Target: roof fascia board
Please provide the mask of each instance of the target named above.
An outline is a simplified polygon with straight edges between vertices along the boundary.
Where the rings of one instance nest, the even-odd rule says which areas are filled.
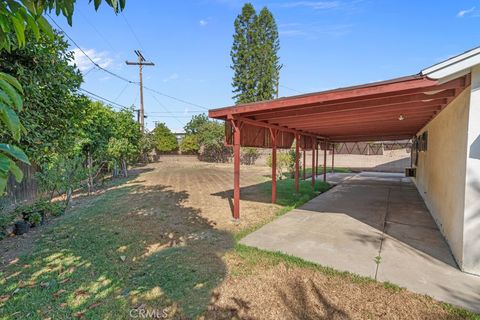
[[[421,74],[430,78],[437,80],[442,79],[442,82],[447,81],[459,76],[467,74],[472,67],[476,65],[480,64],[480,47],[471,50],[463,54],[459,55],[430,67],[422,70]]]

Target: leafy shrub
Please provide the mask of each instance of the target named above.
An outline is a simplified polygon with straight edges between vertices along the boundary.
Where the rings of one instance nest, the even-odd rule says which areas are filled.
[[[83,165],[84,160],[82,156],[68,157],[56,155],[51,162],[43,166],[41,171],[36,174],[37,180],[41,189],[50,194],[50,200],[54,197],[56,192],[60,195],[66,195],[65,201],[65,205],[68,206],[73,192],[76,188],[79,188],[88,176],[88,171]]]
[[[251,165],[255,164],[255,161],[260,157],[260,153],[257,148],[247,147],[241,149],[241,163],[245,165]]]
[[[169,153],[178,150],[178,144],[177,140],[175,136],[167,126],[163,123],[159,123],[153,131],[154,144],[157,150],[161,153]]]
[[[7,234],[6,229],[13,224],[16,218],[17,214],[14,212],[6,212],[8,213],[4,213],[0,214],[0,240],[4,238]]]
[[[31,214],[30,214],[28,218],[28,222],[32,225],[39,226],[42,220],[42,216],[39,212],[35,212]]]
[[[199,158],[201,161],[221,163],[226,163],[231,159],[232,153],[232,148],[226,146],[222,144],[210,144],[202,146],[200,151]]]
[[[292,166],[292,158],[290,154],[290,152],[283,152],[281,151],[277,153],[276,161],[277,177],[281,180],[282,180],[287,170],[289,170]],[[267,166],[272,167],[272,157],[273,156],[269,155],[266,160],[266,162]],[[293,168],[295,164],[295,158],[293,158]]]
[[[197,154],[200,148],[197,137],[196,136],[192,134],[193,135],[186,135],[182,140],[180,146],[180,150],[182,154]]]

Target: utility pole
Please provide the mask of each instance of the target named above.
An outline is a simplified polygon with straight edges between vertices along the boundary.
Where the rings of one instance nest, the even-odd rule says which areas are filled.
[[[145,119],[144,110],[143,88],[143,79],[142,74],[143,66],[154,66],[153,62],[146,61],[139,49],[134,51],[138,58],[137,62],[127,61],[126,62],[127,65],[138,65],[139,67],[140,90],[140,106],[139,115],[141,130],[142,134],[144,131],[144,117]]]

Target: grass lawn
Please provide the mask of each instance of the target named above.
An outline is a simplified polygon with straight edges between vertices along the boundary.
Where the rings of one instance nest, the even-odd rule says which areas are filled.
[[[394,285],[378,283],[370,279],[327,268],[286,255],[262,251],[237,244],[237,240],[275,217],[301,205],[318,194],[329,189],[329,185],[318,180],[313,190],[309,181],[300,181],[300,193],[295,193],[293,179],[277,181],[277,213],[261,223],[244,226],[233,231],[220,228],[216,222],[202,215],[202,206],[211,207],[216,198],[228,210],[228,203],[194,181],[191,190],[181,183],[184,171],[180,170],[178,178],[168,178],[166,183],[158,183],[166,172],[159,169],[154,175],[141,175],[136,181],[117,186],[98,196],[85,200],[65,215],[41,230],[32,251],[0,268],[0,319],[128,319],[142,310],[158,310],[169,319],[194,319],[200,317],[207,319],[280,318],[287,312],[294,318],[314,318],[325,317],[332,312],[338,315],[352,314],[359,318],[372,318],[385,317],[385,307],[389,310],[389,316],[409,315],[413,318],[426,312],[431,316],[424,318],[474,319],[476,315],[408,292]],[[264,197],[270,193],[270,182],[255,184],[256,191]],[[195,190],[207,197],[196,206],[188,204]],[[189,179],[208,170],[199,170],[191,168]],[[229,167],[224,173],[230,176],[231,172]],[[269,204],[259,203],[259,209]]]

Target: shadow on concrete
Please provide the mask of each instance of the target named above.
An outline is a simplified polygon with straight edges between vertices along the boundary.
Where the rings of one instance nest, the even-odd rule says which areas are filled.
[[[476,159],[480,159],[480,136],[478,136],[471,145],[470,147],[469,154],[469,158]]]

